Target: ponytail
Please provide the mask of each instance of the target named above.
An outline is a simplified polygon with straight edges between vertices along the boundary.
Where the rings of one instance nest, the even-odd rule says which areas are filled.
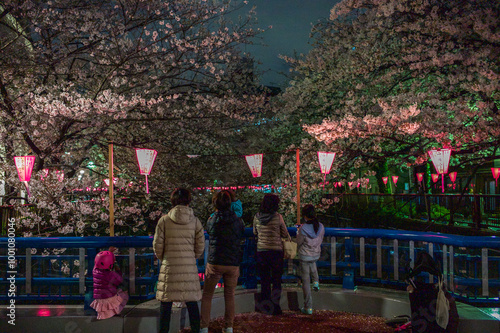
[[[318,220],[316,214],[314,207],[312,204],[307,204],[309,205],[305,205],[302,209],[302,216],[305,217],[306,224],[313,224],[313,227],[316,234],[319,230],[320,225]]]

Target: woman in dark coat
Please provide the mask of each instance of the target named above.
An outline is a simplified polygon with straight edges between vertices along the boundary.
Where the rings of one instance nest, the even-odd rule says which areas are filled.
[[[216,211],[208,220],[206,228],[209,236],[209,245],[208,258],[206,266],[201,308],[201,332],[208,332],[208,327],[210,319],[211,303],[214,291],[217,284],[222,277],[224,284],[225,312],[225,327],[224,332],[233,332],[233,324],[235,312],[234,295],[238,280],[239,274],[239,266],[241,262],[241,242],[244,238],[244,224],[236,214],[231,209],[231,194],[227,191],[221,191],[216,194],[213,199],[213,204]]]

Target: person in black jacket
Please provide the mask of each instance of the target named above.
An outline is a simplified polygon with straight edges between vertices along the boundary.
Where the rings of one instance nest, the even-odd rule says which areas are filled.
[[[231,209],[231,194],[227,191],[220,191],[214,196],[212,201],[216,211],[212,216],[208,219],[206,229],[209,236],[209,243],[208,258],[205,270],[205,277],[201,307],[201,333],[208,332],[208,327],[210,319],[211,303],[215,288],[220,279],[223,278],[224,286],[225,310],[225,327],[224,332],[233,332],[232,328],[235,314],[234,295],[239,275],[239,266],[241,262],[241,242],[244,237],[244,224],[236,214]]]

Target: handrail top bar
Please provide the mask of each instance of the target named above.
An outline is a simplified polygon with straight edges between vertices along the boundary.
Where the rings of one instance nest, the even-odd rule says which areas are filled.
[[[350,228],[325,228],[325,236],[344,237],[357,237],[422,241],[426,242],[473,248],[500,248],[500,237],[492,236],[466,236],[427,232],[400,230],[374,229]],[[17,249],[34,248],[102,248],[113,246],[120,248],[133,247],[152,247],[153,236],[90,236],[86,237],[15,237],[15,245]],[[0,248],[7,248],[8,244],[8,238],[3,236],[0,240]],[[245,237],[253,237],[253,228],[245,228]],[[288,230],[291,236],[295,236],[297,231],[296,227],[289,227]]]

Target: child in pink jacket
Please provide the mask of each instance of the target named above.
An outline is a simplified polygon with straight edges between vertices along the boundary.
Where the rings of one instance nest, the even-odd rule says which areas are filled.
[[[95,259],[95,265],[93,271],[94,301],[89,305],[96,310],[98,314],[97,319],[105,319],[113,317],[115,314],[119,314],[125,306],[129,298],[128,293],[116,288],[121,284],[123,280],[121,272],[118,266],[115,266],[115,270],[112,270],[115,263],[115,258],[112,246],[109,251],[103,251],[98,253]]]

